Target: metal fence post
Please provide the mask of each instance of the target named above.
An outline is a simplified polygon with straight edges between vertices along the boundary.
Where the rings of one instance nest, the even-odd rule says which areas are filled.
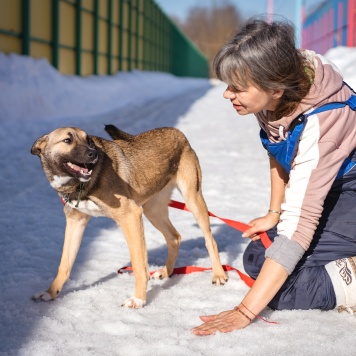
[[[30,55],[30,9],[31,3],[30,5],[30,0],[22,0],[22,54],[26,55]]]
[[[94,27],[93,32],[94,30],[93,43],[93,60],[94,74],[98,74],[98,65],[99,60],[98,56],[99,56],[98,50],[99,46],[99,19],[99,7],[98,0],[94,0],[94,15],[93,13],[94,19]]]
[[[124,56],[123,58],[124,46],[124,0],[119,0],[119,69],[120,71],[123,70],[123,64]]]
[[[140,66],[139,53],[140,37],[139,33],[140,27],[140,0],[136,0],[136,27],[135,38],[136,36],[135,56],[136,62],[135,60],[136,67],[138,70]]]
[[[127,54],[127,59],[128,69],[130,72],[132,68],[131,57],[131,52],[132,34],[132,1],[127,1],[128,7],[128,22],[129,20],[128,27],[127,31],[128,33]]]
[[[59,0],[53,0],[52,3],[52,63],[54,67],[58,69],[59,63]]]
[[[81,45],[82,29],[81,30],[82,24],[82,18],[81,14],[82,10],[82,0],[77,0],[76,7],[76,56],[75,54],[76,62],[76,73],[77,75],[81,75],[81,53],[82,53],[81,49]]]
[[[108,20],[108,27],[107,46],[108,50],[107,57],[107,73],[108,75],[112,74],[112,29],[113,25],[112,20],[112,0],[108,0],[108,8],[107,6],[108,14],[107,12]]]

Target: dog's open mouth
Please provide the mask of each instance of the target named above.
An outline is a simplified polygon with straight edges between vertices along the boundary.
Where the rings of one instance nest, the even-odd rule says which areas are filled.
[[[82,181],[87,181],[91,178],[92,170],[94,166],[94,163],[82,164],[81,166],[77,164],[70,162],[65,162],[64,165],[67,171]]]

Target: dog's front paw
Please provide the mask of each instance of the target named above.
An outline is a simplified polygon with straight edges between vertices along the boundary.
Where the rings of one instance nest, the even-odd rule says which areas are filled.
[[[50,294],[46,291],[44,291],[42,292],[37,293],[31,297],[33,298],[32,299],[36,301],[47,301],[45,302],[52,300],[53,300],[53,299]]]
[[[142,308],[144,305],[146,301],[143,300],[139,298],[133,297],[132,297],[128,299],[121,305],[128,308],[136,308],[134,309]]]
[[[224,285],[228,280],[228,278],[226,274],[224,273],[222,274],[217,275],[217,274],[213,276],[212,283],[212,284],[219,285]]]

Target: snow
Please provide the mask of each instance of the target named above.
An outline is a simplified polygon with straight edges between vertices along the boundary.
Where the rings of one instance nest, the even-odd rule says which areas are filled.
[[[0,54],[0,147],[3,161],[0,176],[0,227],[0,286],[0,355],[190,355],[319,355],[352,354],[356,318],[345,313],[314,311],[274,311],[267,309],[261,315],[279,323],[275,325],[257,321],[242,331],[199,338],[189,331],[201,322],[197,316],[216,313],[232,308],[240,302],[248,289],[235,272],[229,272],[229,283],[219,287],[211,284],[211,271],[175,276],[165,280],[149,282],[146,307],[136,310],[121,307],[122,302],[133,295],[134,277],[131,273],[117,274],[119,268],[130,264],[128,249],[120,228],[107,218],[92,218],[88,226],[72,274],[59,297],[53,302],[33,302],[32,295],[48,288],[55,275],[60,260],[65,222],[61,202],[45,177],[38,158],[30,154],[30,148],[38,137],[62,126],[79,126],[91,134],[109,138],[103,130],[104,124],[112,123],[132,134],[159,126],[176,126],[185,133],[198,155],[203,171],[203,192],[210,211],[219,216],[245,222],[265,213],[269,199],[269,175],[266,155],[259,142],[257,125],[253,116],[237,117],[229,102],[223,99],[224,83],[202,79],[180,78],[160,72],[141,72],[119,73],[111,77],[100,76],[83,78],[61,75],[45,61],[16,55]],[[171,220],[183,237],[176,266],[192,265],[211,267],[202,234],[189,212],[170,209]],[[241,232],[234,230],[215,218],[211,218],[212,230],[218,244],[222,263],[243,270],[242,253],[248,242],[241,238]],[[164,264],[166,253],[164,238],[145,219],[145,225],[150,271],[155,270]],[[340,47],[329,51],[327,56],[333,60],[344,74],[349,84],[356,87],[356,49]],[[182,200],[176,192],[173,198]]]

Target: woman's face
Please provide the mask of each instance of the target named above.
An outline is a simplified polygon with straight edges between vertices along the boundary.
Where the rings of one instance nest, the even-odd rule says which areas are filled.
[[[229,99],[233,105],[238,114],[243,115],[252,114],[265,110],[274,111],[279,102],[280,99],[283,94],[283,90],[276,90],[267,92],[253,85],[249,85],[249,86],[245,88],[241,88],[233,86],[228,86],[223,94],[224,98]]]

